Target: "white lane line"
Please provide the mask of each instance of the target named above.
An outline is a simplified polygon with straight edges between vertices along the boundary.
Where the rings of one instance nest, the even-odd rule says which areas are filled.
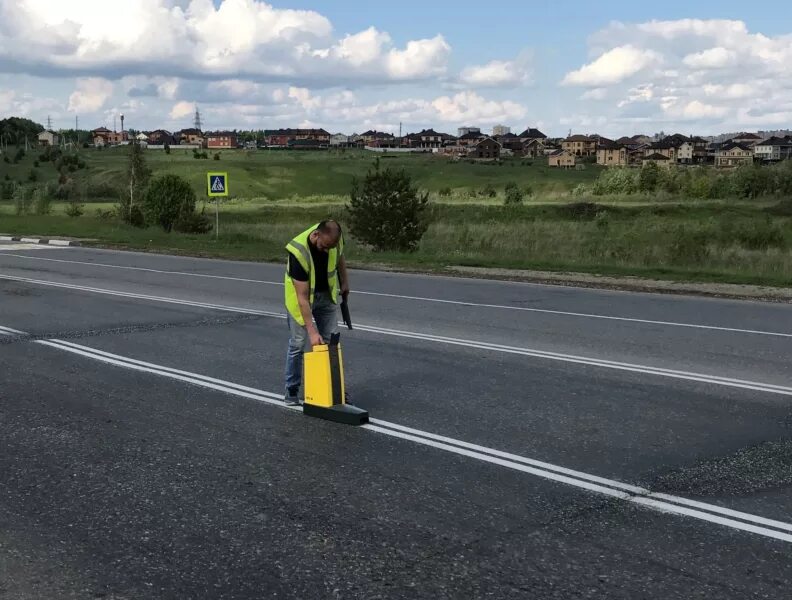
[[[357,330],[377,334],[418,340],[483,350],[563,362],[645,374],[735,388],[792,396],[792,387],[786,386],[699,373],[683,371],[561,353],[435,335],[363,325],[356,325]],[[0,279],[3,279],[114,296],[203,308],[215,310],[285,319],[285,315],[280,313],[166,297],[154,296],[69,284],[4,275],[0,275]]]
[[[14,242],[12,246],[0,246],[0,251],[9,256],[18,256],[10,253],[22,250],[27,250],[54,249],[48,244],[40,244],[36,242],[20,243]]]
[[[383,421],[376,421],[362,427],[368,430],[420,444],[539,477],[640,505],[660,512],[686,516],[740,530],[791,543],[792,535],[783,531],[792,531],[792,524],[787,523],[665,494],[655,494],[643,488],[520,456]],[[165,377],[233,395],[295,410],[299,407],[285,407],[278,395],[235,383],[133,359],[62,340],[36,340],[37,343],[112,365]],[[734,518],[720,516],[727,513]],[[688,509],[684,504],[697,507]]]
[[[27,335],[26,332],[21,331],[14,329],[2,326],[0,326],[0,333],[3,333],[7,335]]]
[[[479,308],[498,309],[584,318],[616,321],[727,332],[734,333],[792,338],[792,333],[708,325],[691,323],[646,319],[587,313],[495,304],[481,303],[416,296],[355,290],[353,294],[393,298],[408,300]],[[282,282],[184,272],[90,262],[10,254],[6,255],[25,259],[84,265],[88,266],[164,274],[252,283],[276,286],[284,286]]]

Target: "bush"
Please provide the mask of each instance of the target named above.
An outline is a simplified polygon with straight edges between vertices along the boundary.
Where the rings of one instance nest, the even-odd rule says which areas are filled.
[[[15,210],[17,215],[26,215],[30,213],[34,197],[34,187],[21,185],[14,190],[13,197],[15,205]]]
[[[213,158],[215,161],[219,161],[220,159],[220,155],[219,153],[215,153],[213,157]]]
[[[14,157],[14,163],[17,163],[24,158],[26,154],[25,153],[24,149],[20,147],[17,151]]]
[[[34,210],[35,214],[41,216],[50,214],[52,199],[48,191],[45,187],[37,187],[34,191]]]
[[[672,265],[696,265],[702,263],[709,255],[709,251],[708,238],[706,232],[699,230],[690,230],[680,225],[674,230],[669,248],[669,259]]]
[[[442,197],[446,197],[451,196],[452,192],[452,191],[450,187],[443,187],[438,191],[438,195]]]
[[[586,202],[577,202],[564,205],[560,209],[561,213],[566,217],[579,220],[594,220],[599,213],[605,212],[605,207],[596,203]]]
[[[31,169],[31,170],[28,175],[27,180],[32,183],[34,183],[38,181],[38,173],[35,169]]]
[[[164,146],[164,150],[165,154],[170,154],[171,151],[170,146],[168,143],[165,143]]]
[[[349,213],[350,224],[353,235],[361,241],[379,251],[389,250],[414,251],[429,226],[424,215],[428,204],[428,194],[420,193],[404,170],[381,169],[379,158],[361,182],[354,178],[349,202],[346,207]]]
[[[74,218],[81,217],[84,213],[84,204],[80,202],[79,203],[76,199],[72,199],[67,207],[65,212],[67,216]]]
[[[783,230],[778,226],[773,224],[768,220],[766,221],[752,221],[741,226],[736,232],[736,237],[741,246],[750,250],[765,250],[771,247],[782,248],[786,246],[786,239]]]
[[[507,205],[515,205],[522,204],[523,200],[523,193],[522,191],[515,182],[508,182],[505,187],[505,198],[504,203]]]
[[[7,154],[3,156],[3,161],[8,164],[11,162]]]
[[[638,176],[638,189],[643,192],[653,192],[657,189],[661,176],[660,169],[656,163],[651,162],[643,165],[640,169]]]
[[[178,175],[167,174],[155,178],[151,181],[144,197],[143,210],[147,222],[156,224],[162,227],[166,232],[170,232],[179,218],[186,219],[195,212],[195,205],[196,199],[194,191],[188,181]]]
[[[173,226],[175,230],[182,233],[191,233],[204,234],[212,231],[213,227],[212,220],[204,212],[198,213],[194,212],[190,214],[180,214]]]
[[[96,217],[101,220],[106,221],[110,221],[115,219],[116,215],[115,211],[98,208],[95,212]]]
[[[615,167],[604,170],[594,183],[593,190],[594,195],[619,194],[629,194],[634,193],[637,187],[636,176],[632,170],[621,167]]]
[[[33,168],[37,168],[41,165],[40,164],[38,160],[35,160],[33,166],[35,167]]]
[[[7,180],[2,182],[2,185],[0,185],[0,199],[5,200],[12,200],[14,195],[15,185],[14,181]]]
[[[497,193],[496,188],[490,183],[488,183],[479,190],[478,195],[484,197],[488,197],[492,198],[496,197]]]

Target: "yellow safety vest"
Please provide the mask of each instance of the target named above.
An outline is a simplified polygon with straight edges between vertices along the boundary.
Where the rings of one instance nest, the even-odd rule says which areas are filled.
[[[286,249],[300,264],[309,275],[309,302],[313,307],[315,284],[315,270],[309,247],[309,235],[316,230],[319,224],[318,223],[297,236],[287,244]],[[343,236],[341,236],[337,248],[330,249],[328,259],[328,286],[333,303],[338,303],[339,283],[337,268],[338,258],[343,255]],[[305,323],[300,311],[297,292],[292,279],[288,273],[288,262],[285,277],[285,305],[292,318],[303,327]]]

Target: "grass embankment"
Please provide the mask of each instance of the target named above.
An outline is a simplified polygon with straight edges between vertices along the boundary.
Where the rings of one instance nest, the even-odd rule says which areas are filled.
[[[663,279],[784,286],[792,286],[792,209],[784,213],[764,203],[702,203],[637,206],[609,206],[595,210],[563,205],[529,205],[516,207],[434,204],[431,209],[432,223],[417,252],[411,254],[375,253],[350,241],[349,256],[357,264],[384,264],[406,269],[439,270],[451,265],[567,271],[613,275],[632,275]],[[13,216],[13,205],[0,205],[0,231],[5,233],[59,235],[94,239],[104,245],[246,260],[283,261],[283,244],[312,222],[331,216],[344,220],[343,205],[275,206],[233,204],[222,208],[219,241],[212,235],[167,234],[155,228],[140,230],[97,217],[95,205],[86,205],[87,214],[76,219],[64,216],[64,205],[56,205],[51,216]]]
[[[247,200],[261,200],[300,204],[338,202],[348,195],[353,177],[362,177],[378,156],[384,165],[405,169],[419,187],[437,196],[440,191],[448,188],[450,195],[443,197],[446,202],[495,202],[476,194],[490,184],[502,197],[505,184],[512,180],[523,188],[529,187],[544,199],[565,196],[578,184],[591,184],[602,170],[595,165],[586,165],[583,170],[566,170],[546,167],[546,159],[527,160],[511,159],[498,164],[460,162],[429,154],[404,155],[376,155],[370,152],[354,150],[344,152],[264,150],[252,151],[233,150],[219,151],[220,160],[211,158],[216,152],[209,151],[210,159],[194,159],[192,152],[174,147],[169,154],[159,150],[146,151],[145,157],[154,174],[171,173],[184,177],[192,184],[199,198],[206,194],[206,171],[228,171],[232,197]],[[128,150],[125,146],[103,149],[81,149],[77,152],[86,166],[69,174],[78,186],[87,188],[89,199],[116,199],[116,189],[126,176]],[[17,164],[0,162],[0,180],[7,178],[20,183],[27,183],[31,172],[35,170],[37,183],[56,182],[58,174],[53,162],[36,162],[41,150],[30,150]],[[8,155],[15,155],[13,147]]]

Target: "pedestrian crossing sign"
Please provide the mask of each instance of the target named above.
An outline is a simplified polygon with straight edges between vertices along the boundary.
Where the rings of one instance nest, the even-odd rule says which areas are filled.
[[[208,172],[207,175],[208,197],[213,197],[228,196],[228,177],[226,172]]]

